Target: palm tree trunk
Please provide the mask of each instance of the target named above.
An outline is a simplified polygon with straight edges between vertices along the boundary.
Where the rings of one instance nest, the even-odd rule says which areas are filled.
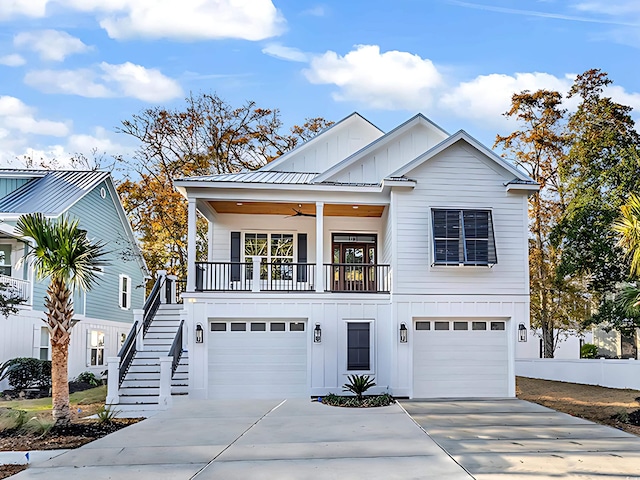
[[[68,369],[68,351],[72,326],[73,308],[71,292],[62,280],[55,279],[50,282],[45,301],[45,305],[47,309],[47,322],[51,333],[52,371],[52,399],[53,405],[52,412],[55,425],[65,425],[71,423],[71,414],[69,402]]]
[[[56,425],[65,425],[71,423],[71,414],[69,402],[68,363],[68,351],[69,343],[59,344],[52,344],[52,411],[53,419]]]

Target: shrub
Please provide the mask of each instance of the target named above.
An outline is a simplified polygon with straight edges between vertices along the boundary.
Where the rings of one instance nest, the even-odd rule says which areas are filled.
[[[51,387],[51,362],[46,360],[40,360],[35,358],[19,357],[9,360],[0,366],[0,380],[8,379],[9,382],[15,390],[23,390],[34,387],[43,388]]]
[[[580,349],[580,356],[581,358],[590,359],[594,359],[598,357],[598,348],[595,344],[584,343]]]
[[[100,379],[93,373],[89,371],[85,371],[80,374],[75,378],[75,382],[81,383],[85,383],[95,387],[101,384]]]
[[[343,391],[348,391],[354,393],[359,401],[362,401],[362,397],[365,392],[370,388],[376,385],[369,375],[357,375],[356,374],[347,376],[349,382],[343,385]]]

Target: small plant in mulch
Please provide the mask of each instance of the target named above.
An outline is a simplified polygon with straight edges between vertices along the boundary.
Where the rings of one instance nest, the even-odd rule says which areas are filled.
[[[394,402],[393,398],[388,394],[364,396],[364,393],[372,387],[376,385],[372,378],[368,375],[348,375],[348,382],[343,385],[343,391],[352,393],[356,396],[341,396],[330,393],[330,394],[322,398],[322,403],[333,406],[352,407],[372,407],[387,406]]]

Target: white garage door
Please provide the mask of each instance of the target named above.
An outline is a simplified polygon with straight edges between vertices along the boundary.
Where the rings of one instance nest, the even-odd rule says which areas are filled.
[[[506,321],[473,321],[461,319],[449,321],[414,321],[413,382],[413,398],[475,397],[508,397],[508,358]]]
[[[306,323],[299,321],[269,320],[256,319],[248,321],[213,322],[209,323],[208,370],[209,398],[216,399],[259,398],[288,398],[309,396],[307,385],[307,338]]]

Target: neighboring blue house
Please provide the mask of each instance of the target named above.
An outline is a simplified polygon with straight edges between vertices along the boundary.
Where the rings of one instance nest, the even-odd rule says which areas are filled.
[[[44,301],[49,280],[35,281],[32,268],[21,260],[28,245],[15,232],[15,226],[21,214],[40,212],[50,218],[59,218],[62,214],[79,219],[81,228],[87,230],[90,239],[105,242],[109,265],[104,267],[98,283],[87,293],[78,292],[74,294],[75,319],[79,320],[72,332],[69,356],[69,374],[71,378],[86,370],[99,374],[106,369],[107,356],[116,356],[133,323],[133,310],[142,308],[145,294],[144,285],[148,272],[129,222],[124,211],[109,173],[97,171],[0,170],[0,281],[12,285],[26,300],[19,314],[0,319],[2,330],[0,337],[0,362],[16,357],[50,358],[49,333],[42,320],[45,316]]]

